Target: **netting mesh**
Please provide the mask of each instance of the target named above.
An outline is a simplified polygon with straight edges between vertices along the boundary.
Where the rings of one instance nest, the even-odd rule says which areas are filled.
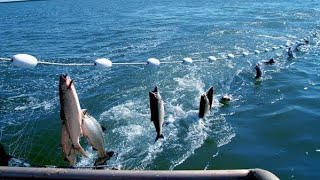
[[[109,167],[115,167],[127,169],[174,169],[185,161],[208,141],[213,141],[215,152],[210,152],[212,157],[218,154],[218,148],[230,142],[235,135],[233,127],[227,122],[223,111],[219,110],[220,105],[218,97],[231,92],[237,106],[244,100],[248,90],[242,90],[252,85],[252,67],[258,60],[275,56],[278,63],[274,69],[279,70],[288,67],[285,50],[280,49],[276,52],[268,52],[250,57],[241,57],[208,63],[199,62],[189,66],[182,64],[175,65],[167,64],[154,69],[143,66],[126,66],[116,67],[108,71],[101,71],[87,67],[49,67],[40,65],[37,69],[26,70],[21,72],[7,64],[1,64],[1,103],[0,112],[1,118],[0,139],[9,154],[19,159],[24,160],[32,165],[43,165],[66,166],[60,145],[61,123],[59,113],[60,109],[58,93],[58,74],[68,72],[75,81],[75,85],[80,99],[81,107],[87,109],[107,130],[105,135],[106,141],[106,149],[115,151],[117,155],[108,162]],[[154,127],[150,121],[148,93],[156,84],[165,99],[166,116],[165,121],[170,122],[164,127],[165,140],[154,144],[155,132]],[[212,84],[217,90],[214,102],[214,109],[209,117],[199,120],[197,117],[199,96]],[[77,166],[91,166],[97,156],[83,137],[81,143],[90,154],[89,158],[78,157]],[[318,40],[314,39],[312,45],[305,51],[309,53],[318,50]],[[264,79],[272,78],[265,71]],[[244,49],[238,49],[239,54]],[[277,58],[276,53],[281,54]]]

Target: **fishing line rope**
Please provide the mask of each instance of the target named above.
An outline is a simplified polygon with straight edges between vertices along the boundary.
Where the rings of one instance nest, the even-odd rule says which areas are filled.
[[[94,63],[62,63],[46,61],[38,61],[34,56],[26,54],[18,54],[13,56],[12,58],[0,57],[0,61],[13,62],[13,65],[24,68],[29,68],[34,67],[38,64],[48,65],[61,66],[95,66],[101,69],[105,68],[109,68],[114,65],[119,66],[125,65],[123,66],[130,65],[149,65],[158,66],[161,64],[179,64],[183,63],[188,64],[202,62],[213,62],[211,61],[230,59],[248,56],[251,55],[257,55],[261,53],[267,53],[271,51],[275,51],[281,49],[285,49],[299,44],[300,43],[304,43],[313,38],[311,37],[317,38],[320,30],[312,30],[303,38],[298,40],[294,43],[291,41],[289,39],[285,45],[274,45],[270,48],[266,48],[262,50],[254,50],[253,52],[245,51],[241,53],[224,53],[221,57],[209,56],[206,60],[204,59],[193,60],[193,59],[189,57],[183,58],[183,60],[171,61],[165,61],[161,62],[155,58],[150,58],[145,62],[113,62],[109,59],[103,58],[96,59]]]

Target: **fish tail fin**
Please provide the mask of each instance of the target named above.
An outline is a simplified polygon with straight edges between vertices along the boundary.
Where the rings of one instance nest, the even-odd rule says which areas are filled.
[[[112,157],[113,157],[115,153],[113,152],[115,151],[108,151],[106,152],[107,156]]]
[[[155,140],[155,142],[159,139],[164,139],[164,137],[161,133],[159,136],[158,134]]]
[[[76,153],[80,154],[85,157],[88,158],[88,154],[87,153],[82,147],[82,146],[77,147],[79,148],[75,148]]]
[[[106,162],[106,161],[110,159],[108,156],[104,156],[106,157],[100,157],[102,158],[98,157],[95,161],[94,166],[104,165]]]
[[[106,161],[107,161],[114,155],[114,151],[106,151],[105,154],[106,155],[102,157],[98,157],[95,162],[94,165],[95,166],[102,165],[106,163]]]
[[[69,162],[69,166],[72,167],[76,164],[76,149],[75,149],[72,147],[71,146],[69,153],[65,155],[64,160],[64,161]]]

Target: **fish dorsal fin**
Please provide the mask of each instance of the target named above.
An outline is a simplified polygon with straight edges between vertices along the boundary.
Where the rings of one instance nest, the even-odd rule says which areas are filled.
[[[88,112],[87,109],[82,109],[82,113],[83,115],[87,115]]]

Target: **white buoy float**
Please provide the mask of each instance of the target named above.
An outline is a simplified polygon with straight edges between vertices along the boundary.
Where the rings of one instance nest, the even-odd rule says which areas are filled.
[[[271,51],[267,48],[263,51],[267,52]]]
[[[96,59],[94,65],[99,69],[109,68],[112,67],[112,61],[108,59],[104,58],[98,58],[100,59]]]
[[[258,50],[253,51],[256,53],[254,54],[260,54],[260,51]]]
[[[279,46],[280,49],[284,49],[285,47],[282,45]]]
[[[279,48],[275,46],[274,47],[273,45],[272,50],[277,50]]]
[[[188,58],[183,58],[183,63],[191,64],[193,62],[192,58],[186,57]]]
[[[12,59],[13,65],[17,67],[24,68],[30,68],[34,67],[38,64],[38,60],[33,56],[28,54],[17,54],[12,57]]]
[[[285,46],[288,47],[292,45],[294,43],[290,42],[286,42]]]
[[[159,66],[160,65],[160,61],[158,59],[154,58],[149,58],[147,61],[147,65],[154,66]]]
[[[209,61],[211,61],[212,62],[217,60],[218,59],[214,56],[210,56],[208,57]]]
[[[250,54],[247,52],[242,52],[243,57],[244,56],[248,56]]]
[[[228,53],[230,54],[227,54],[227,58],[230,59],[236,58],[235,57],[232,53]]]

